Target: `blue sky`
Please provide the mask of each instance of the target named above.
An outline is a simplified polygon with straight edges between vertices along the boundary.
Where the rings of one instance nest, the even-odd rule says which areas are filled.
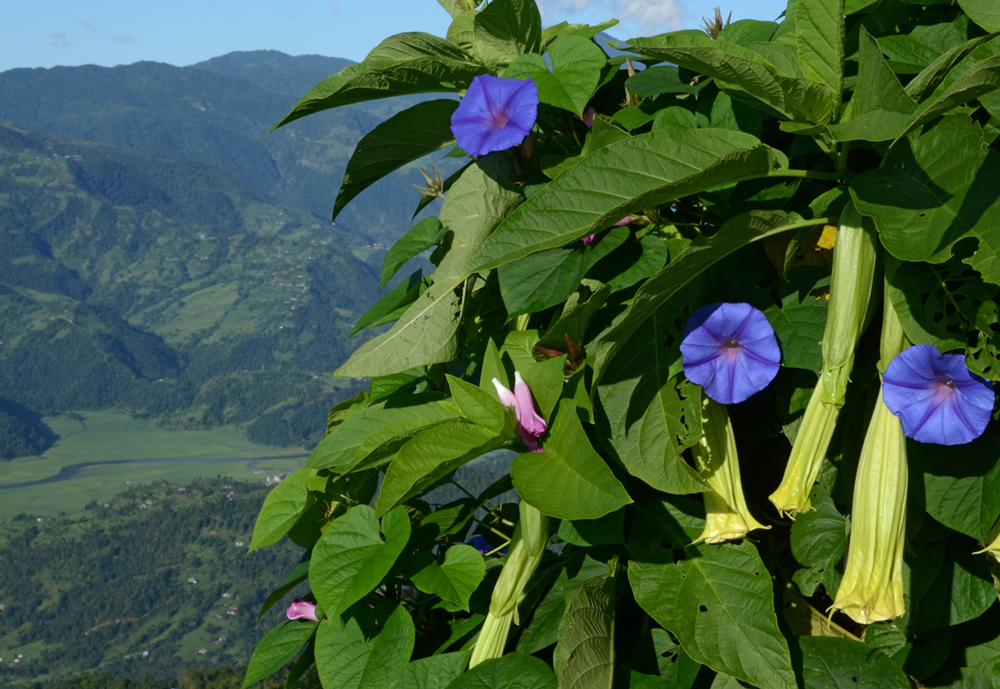
[[[360,2],[309,0],[173,0],[169,2],[141,0],[5,0],[0,3],[0,72],[17,67],[94,64],[106,66],[149,60],[184,66],[236,50],[274,49],[290,54],[316,54],[360,60],[384,37],[404,31],[424,31],[444,36],[449,22],[448,14],[433,0],[367,0]],[[682,28],[698,28],[702,16],[710,15],[717,4],[723,4],[724,13],[732,12],[734,20],[744,18],[775,19],[785,7],[785,0],[543,0],[539,2],[546,25],[563,20],[592,23],[615,17],[623,24],[609,32],[623,39],[635,35],[649,35]]]

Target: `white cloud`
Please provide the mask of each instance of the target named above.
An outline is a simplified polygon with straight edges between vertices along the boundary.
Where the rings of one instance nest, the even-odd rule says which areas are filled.
[[[611,30],[612,34],[627,38],[625,34],[650,35],[682,29],[690,15],[683,0],[540,0],[539,4],[545,25],[552,24],[565,20],[571,23],[596,23],[614,18],[620,20],[621,24]]]
[[[70,44],[66,35],[64,32],[54,32],[50,34],[51,44],[52,48],[57,48],[68,47]]]
[[[113,42],[121,44],[133,43],[137,42],[133,37],[124,33],[122,33],[117,36],[111,39]]]

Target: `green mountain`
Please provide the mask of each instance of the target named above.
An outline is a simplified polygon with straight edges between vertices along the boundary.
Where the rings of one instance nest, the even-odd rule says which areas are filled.
[[[348,61],[318,56],[291,57],[274,51],[236,52],[185,68],[147,61],[113,68],[91,66],[9,70],[0,74],[0,117],[28,130],[108,144],[151,155],[183,159],[210,165],[240,180],[279,203],[307,210],[328,219],[348,160],[358,140],[380,122],[419,99],[399,98],[349,106],[300,120],[268,135],[268,131],[316,82],[348,65]],[[408,228],[420,195],[411,185],[424,183],[414,164],[363,192],[338,219],[338,225],[356,236],[387,245]]]
[[[247,555],[254,519],[268,490],[264,484],[227,484],[224,479],[209,479],[183,488],[172,484],[133,488],[106,504],[92,503],[82,514],[38,520],[23,515],[0,525],[0,545],[6,555],[0,559],[0,686],[62,678],[82,671],[103,672],[137,680],[150,675],[163,680],[177,678],[185,669],[246,666],[256,641],[281,620],[294,592],[265,613],[258,624],[257,617],[269,593],[282,583],[301,557],[302,550],[285,539],[279,544]]]
[[[167,423],[197,427],[244,423],[252,439],[279,445],[305,444],[324,428],[325,412],[335,398],[355,391],[349,380],[334,388],[328,374],[364,336],[345,344],[347,334],[376,296],[378,279],[364,259],[372,257],[360,240],[299,209],[275,204],[254,188],[208,165],[143,155],[115,147],[28,132],[9,125],[0,125],[0,263],[0,388],[5,399],[44,414],[75,409],[115,408],[164,417]],[[253,419],[263,420],[255,433]]]

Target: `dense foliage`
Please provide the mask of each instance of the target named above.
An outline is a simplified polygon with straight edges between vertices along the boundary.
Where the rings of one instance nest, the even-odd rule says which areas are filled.
[[[312,666],[329,689],[717,687],[987,687],[998,682],[997,519],[1000,512],[1000,431],[991,381],[1000,378],[998,138],[1000,131],[1000,20],[994,0],[792,0],[781,22],[745,21],[624,41],[637,63],[603,53],[592,37],[609,26],[542,25],[534,0],[439,0],[454,19],[446,38],[409,32],[386,39],[363,61],[321,81],[278,124],[360,101],[417,93],[459,92],[400,112],[358,143],[335,206],[335,213],[363,186],[456,138],[466,167],[445,181],[431,179],[425,193],[445,197],[438,218],[421,221],[391,249],[383,280],[408,257],[434,246],[432,276],[416,275],[371,312],[396,324],[355,351],[337,373],[372,377],[370,390],[333,408],[327,433],[302,469],[269,494],[255,526],[253,549],[309,531],[310,562],[292,575],[312,588],[257,647],[245,681],[255,681],[296,658],[292,676]],[[500,446],[520,451],[506,476],[487,490],[441,505],[427,491],[461,482],[452,471]],[[521,499],[516,510],[496,498],[512,485]]]

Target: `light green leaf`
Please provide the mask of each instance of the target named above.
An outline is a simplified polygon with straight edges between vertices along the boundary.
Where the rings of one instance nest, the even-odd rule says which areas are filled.
[[[798,53],[798,59],[806,78],[829,87],[832,94],[837,94],[838,101],[843,82],[844,41],[844,0],[798,0],[795,10],[795,20],[796,26],[795,41]]]
[[[254,650],[242,685],[243,689],[268,677],[288,663],[301,649],[317,629],[318,622],[304,620],[286,620],[267,633]]]
[[[521,192],[515,188],[502,186],[499,180],[509,173],[510,161],[499,154],[490,154],[467,169],[448,193],[439,215],[440,220],[453,234],[450,248],[434,273],[434,282],[413,304],[390,331],[362,345],[334,374],[342,376],[370,376],[399,372],[421,365],[446,362],[457,356],[461,300],[454,292],[474,270],[468,264],[492,231],[522,199]]]
[[[556,679],[548,665],[543,660],[516,652],[506,654],[500,658],[485,661],[456,678],[448,685],[446,689],[557,689]]]
[[[405,668],[397,689],[445,689],[448,684],[465,670],[470,655],[468,651],[440,654],[412,661]]]
[[[522,454],[515,458],[511,468],[512,480],[522,499],[545,514],[564,519],[596,519],[632,502],[624,488],[591,445],[578,418],[574,400],[562,399],[557,407],[549,431],[548,439],[543,443],[543,452]]]
[[[431,427],[420,432],[399,450],[386,472],[377,503],[378,515],[384,514],[404,500],[415,491],[422,490],[469,461],[486,453],[501,448],[504,442],[494,431],[471,423],[455,422]]]
[[[952,70],[981,45],[996,38],[998,34],[989,34],[965,42],[943,53],[933,62],[925,68],[907,84],[906,91],[916,102],[922,102],[930,96],[945,79]]]
[[[409,260],[437,244],[440,239],[442,227],[437,217],[428,217],[416,224],[399,239],[387,253],[382,267],[379,290],[383,289],[394,274]]]
[[[400,680],[415,645],[415,628],[406,608],[397,605],[391,615],[379,626],[359,617],[371,615],[366,609],[346,618],[337,617],[326,620],[319,625],[315,647],[316,666],[322,686],[340,689],[394,689],[399,686]]]
[[[460,48],[469,53],[475,53],[474,34],[475,17],[480,13],[476,10],[466,10],[461,12],[457,15],[453,15],[453,20],[447,31],[446,38]],[[450,0],[442,0],[446,2]]]
[[[754,546],[747,540],[738,545],[694,546],[687,548],[688,558],[675,564],[632,562],[629,567],[629,578],[637,602],[658,622],[675,635],[691,658],[716,670],[744,680],[755,686],[777,689],[793,689],[797,686],[787,645],[778,627],[775,611],[771,578]]]
[[[463,14],[473,10],[481,4],[481,0],[438,0],[438,2],[449,14],[454,20]]]
[[[595,371],[595,380],[599,381],[610,361],[622,350],[639,328],[688,283],[725,256],[750,243],[781,232],[795,229],[803,225],[781,211],[751,211],[726,222],[712,239],[700,237],[695,240],[664,268],[647,280],[637,293],[627,314],[615,327],[603,334],[597,345]]]
[[[332,215],[334,220],[353,198],[378,180],[409,163],[455,142],[450,126],[452,114],[458,106],[458,100],[427,100],[396,114],[378,125],[358,142],[347,165],[343,181],[335,202]]]
[[[327,528],[314,549],[309,568],[309,577],[316,599],[330,618],[336,618],[375,588],[389,571],[405,547],[410,535],[410,522],[405,510],[401,508],[387,515],[383,521],[386,539],[383,543],[374,509],[364,505],[360,505],[350,509]]]
[[[569,602],[558,643],[556,668],[559,689],[611,689],[614,674],[615,578],[605,577],[588,581],[577,588]]]
[[[530,78],[536,83],[540,102],[571,111],[581,115],[597,88],[601,70],[608,59],[592,40],[578,36],[566,36],[558,40],[549,48],[552,64],[551,72],[541,56],[533,53],[522,55],[510,64],[504,74],[505,78],[525,79]]]
[[[365,101],[394,96],[433,92],[453,92],[465,89],[474,77],[485,72],[486,68],[467,53],[448,41],[425,33],[413,32],[400,34],[387,39],[377,46],[362,63],[350,65],[339,73],[326,78],[311,90],[273,127],[272,131],[297,119],[328,109]]]
[[[508,424],[507,417],[504,406],[499,403],[498,399],[482,389],[450,375],[446,375],[453,400],[460,408],[465,418],[498,434],[502,432]]]
[[[444,562],[440,565],[431,553],[424,551],[417,554],[406,565],[411,580],[416,588],[425,593],[438,596],[443,600],[450,602],[467,611],[469,610],[469,598],[485,577],[485,566],[484,559],[475,548],[462,544],[449,546],[446,552]]]
[[[285,535],[314,500],[306,487],[306,481],[316,474],[315,468],[303,468],[293,473],[272,489],[266,498],[255,523],[253,536],[250,547],[250,551],[275,543]]]
[[[803,636],[797,638],[802,654],[804,689],[908,689],[911,685],[903,671],[881,651],[854,640],[840,638]]]
[[[1000,285],[1000,204],[990,180],[1000,176],[1000,157],[986,147],[980,126],[964,115],[948,116],[925,132],[915,132],[891,149],[879,170],[870,170],[855,178],[851,184],[851,193],[858,211],[874,218],[882,243],[891,254],[903,260],[939,263],[948,259],[956,242],[967,237],[979,239],[978,250],[964,261],[978,271],[987,282]]]
[[[310,553],[307,552],[286,579],[284,583],[269,594],[262,605],[257,617],[258,622],[263,614],[295,587],[307,579],[308,575],[309,559]]]
[[[959,0],[958,4],[972,20],[988,31],[993,32],[1000,31],[1000,7],[992,0]]]
[[[500,72],[520,56],[527,53],[539,53],[541,49],[541,17],[534,0],[493,0],[474,18],[474,40],[476,53],[490,69],[494,73]]]
[[[609,227],[633,211],[662,204],[674,199],[713,187],[762,176],[785,164],[782,157],[750,135],[740,132],[713,129],[693,130],[666,129],[621,140],[604,147],[561,174],[513,212],[487,240],[472,262],[470,271],[479,271],[509,263],[535,252],[564,245]]]
[[[850,524],[838,511],[833,501],[822,487],[814,486],[809,497],[814,510],[799,516],[793,523],[790,542],[795,559],[806,568],[795,574],[793,578],[804,596],[812,596],[818,583],[823,583],[828,595],[834,596],[842,577],[835,569],[845,556],[850,528]]]
[[[412,418],[395,420],[384,425],[367,437],[358,448],[353,461],[344,469],[345,473],[381,466],[390,462],[400,449],[418,433],[426,428],[442,423],[441,420],[430,418]]]

